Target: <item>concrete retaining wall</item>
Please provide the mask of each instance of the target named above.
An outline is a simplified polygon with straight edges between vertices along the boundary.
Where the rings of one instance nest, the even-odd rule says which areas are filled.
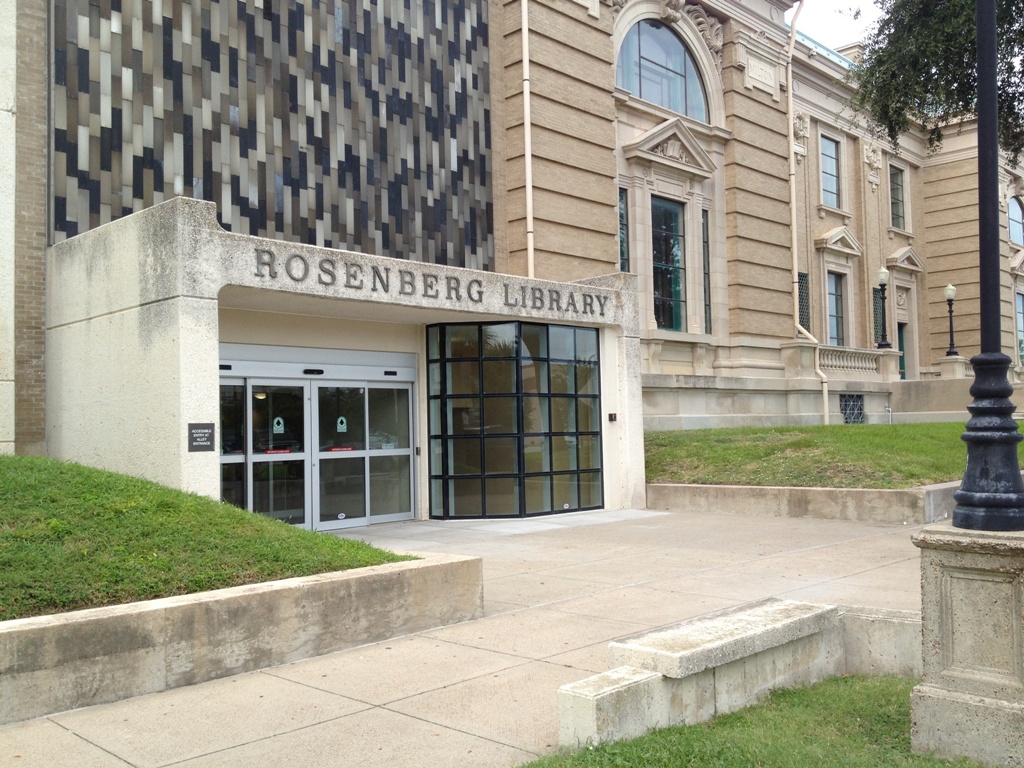
[[[649,509],[675,511],[716,511],[734,514],[754,514],[785,517],[804,517],[874,522],[921,524],[934,522],[951,516],[954,505],[953,494],[961,484],[957,481],[902,490],[736,486],[680,484],[648,484],[647,489],[647,505]]]
[[[481,616],[483,608],[482,559],[442,555],[417,560],[63,614],[0,622],[0,724],[197,683],[324,654]]]

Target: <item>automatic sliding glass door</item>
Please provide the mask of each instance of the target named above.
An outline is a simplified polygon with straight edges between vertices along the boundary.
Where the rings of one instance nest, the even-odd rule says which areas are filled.
[[[224,379],[221,385],[221,436],[222,498],[230,503],[290,523],[318,530],[329,530],[374,522],[407,519],[413,515],[412,388],[407,384],[387,385],[362,382],[304,380]]]
[[[251,487],[252,510],[291,524],[309,524],[306,511],[309,507],[308,468],[309,456],[306,405],[308,398],[308,384],[252,381],[250,385]]]

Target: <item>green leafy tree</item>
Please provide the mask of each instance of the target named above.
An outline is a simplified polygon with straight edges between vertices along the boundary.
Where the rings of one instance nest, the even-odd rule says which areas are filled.
[[[975,0],[875,0],[883,15],[865,43],[862,57],[850,75],[857,89],[851,105],[869,118],[878,132],[897,148],[899,137],[918,123],[927,131],[930,148],[940,146],[944,130],[974,117],[977,99]],[[1015,166],[1024,147],[1024,9],[1020,0],[997,0],[998,37],[999,144]]]

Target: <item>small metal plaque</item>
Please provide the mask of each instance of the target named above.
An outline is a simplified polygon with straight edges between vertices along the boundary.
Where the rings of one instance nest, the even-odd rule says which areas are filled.
[[[189,440],[188,447],[189,452],[215,451],[215,423],[188,423],[188,436]]]

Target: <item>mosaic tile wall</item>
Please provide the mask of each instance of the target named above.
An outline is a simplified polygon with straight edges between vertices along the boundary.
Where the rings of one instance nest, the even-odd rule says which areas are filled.
[[[487,1],[479,0],[58,0],[54,1],[53,239],[61,240],[180,194],[216,201],[222,224],[231,231],[436,263],[491,269],[493,264]]]

